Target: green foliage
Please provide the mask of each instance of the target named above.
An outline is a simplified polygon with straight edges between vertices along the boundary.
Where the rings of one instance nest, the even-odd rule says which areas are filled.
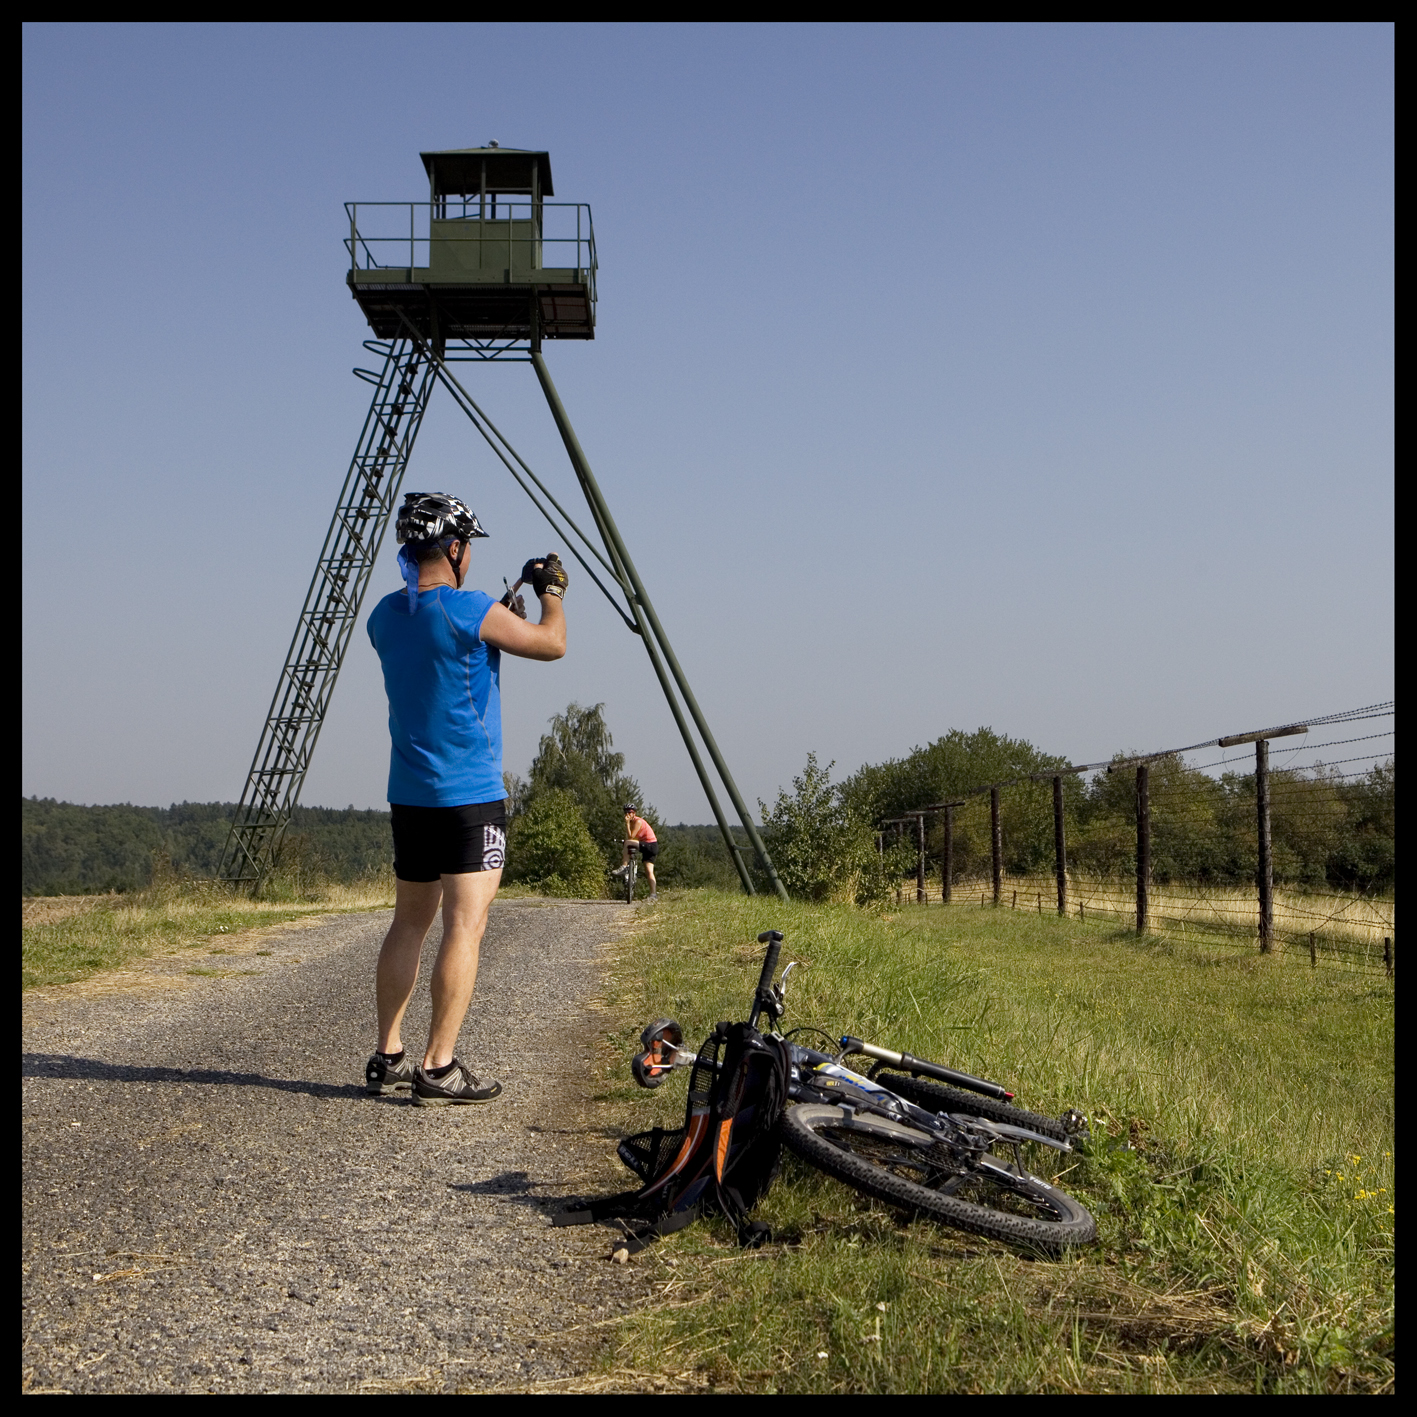
[[[842,783],[843,799],[861,818],[873,823],[895,817],[926,804],[965,799],[955,812],[953,858],[956,879],[987,875],[991,868],[991,829],[989,795],[973,792],[981,786],[1067,766],[1067,759],[1044,753],[1025,740],[1015,740],[983,727],[970,734],[956,729],[905,757],[862,767]],[[1006,870],[1024,874],[1047,869],[1053,854],[1052,797],[1051,782],[1014,784],[1001,795],[1001,824]],[[937,819],[927,826],[926,853],[936,861],[943,848],[943,826]],[[1083,792],[1075,777],[1064,778],[1065,801],[1074,812]],[[902,850],[903,871],[914,872],[914,849]]]
[[[84,806],[47,799],[22,798],[22,895],[64,895],[135,891],[150,884],[153,857],[168,859],[179,876],[210,877],[216,873],[236,804],[227,803],[179,803],[166,808],[120,805]],[[393,855],[388,812],[297,806],[286,839],[290,855],[318,865],[321,875],[347,884],[388,868]]]
[[[549,720],[550,732],[542,737],[527,780],[512,773],[504,774],[515,841],[520,817],[533,811],[548,794],[565,793],[575,802],[591,839],[600,852],[602,869],[620,865],[624,832],[624,803],[636,803],[655,831],[660,847],[655,876],[661,889],[709,886],[734,887],[739,878],[716,826],[664,826],[654,808],[645,802],[638,782],[625,771],[625,755],[615,751],[602,703],[586,708],[574,703]]]
[[[623,832],[623,806],[626,802],[641,803],[642,795],[638,783],[624,772],[625,755],[614,751],[612,735],[605,721],[603,703],[586,708],[574,703],[549,720],[550,732],[541,738],[524,792],[519,794],[522,811],[528,811],[545,793],[567,792],[575,801],[591,838],[603,854],[604,865],[619,865]],[[641,812],[658,830],[653,811],[644,805]],[[520,786],[515,778],[511,786]]]
[[[924,804],[953,800],[982,785],[1067,766],[1067,759],[1043,753],[1025,740],[1015,740],[983,727],[970,734],[954,729],[926,747],[914,749],[907,757],[862,767],[842,783],[843,798],[864,818],[874,821],[897,816]]]
[[[841,784],[843,800],[863,818],[876,823],[929,803],[964,799],[954,814],[953,860],[956,879],[988,876],[991,866],[990,795],[977,789],[1001,782],[1000,821],[1005,870],[1011,874],[1043,874],[1052,868],[1054,844],[1052,783],[1016,780],[1066,767],[1068,761],[983,727],[970,735],[956,730],[902,758],[863,767]],[[1392,890],[1395,877],[1395,775],[1391,760],[1354,783],[1326,771],[1271,771],[1271,831],[1275,879],[1280,883],[1374,891]],[[1257,863],[1254,774],[1228,774],[1217,780],[1172,756],[1152,760],[1149,768],[1153,878],[1159,883],[1183,880],[1230,884],[1253,881]],[[1096,774],[1088,784],[1072,773],[1062,777],[1069,864],[1086,874],[1123,876],[1135,870],[1135,767]],[[928,828],[926,851],[936,861],[943,847],[943,828],[938,818]]]
[[[897,842],[884,857],[878,852],[873,824],[853,807],[842,789],[829,783],[832,764],[820,767],[814,753],[809,753],[804,773],[794,778],[792,794],[780,790],[773,808],[759,801],[764,840],[783,885],[795,899],[820,902],[828,900],[862,905],[886,900],[904,869],[910,850]]]
[[[786,1023],[851,1033],[1006,1082],[1026,1108],[1054,1114],[1073,1104],[1092,1117],[1092,1137],[1053,1174],[1098,1217],[1099,1244],[1058,1261],[1043,1261],[871,1203],[791,1158],[755,1215],[773,1226],[775,1241],[759,1251],[738,1251],[731,1230],[713,1223],[690,1228],[637,1261],[673,1284],[673,1302],[645,1305],[626,1317],[609,1363],[653,1385],[741,1392],[1385,1392],[1393,1383],[1394,992],[1390,981],[1313,972],[1268,959],[1137,940],[1130,932],[1048,916],[965,909],[879,913],[699,892],[667,903],[615,966],[605,1082],[626,1132],[679,1121],[683,1081],[648,1095],[628,1084],[625,1065],[644,1019],[672,1013],[696,1042],[721,1018],[742,1018],[762,959],[755,933],[772,926],[787,934],[784,957],[807,962],[792,979]]]
[[[1270,773],[1271,827],[1274,875],[1277,883],[1377,891],[1392,890],[1395,877],[1395,780],[1393,764],[1388,761],[1352,784],[1320,768],[1310,773],[1275,770]],[[1153,878],[1159,883],[1187,880],[1228,884],[1253,882],[1258,856],[1254,775],[1226,774],[1218,780],[1186,766],[1174,756],[1152,760],[1149,770]],[[1070,863],[1085,873],[1127,876],[1135,869],[1136,769],[1128,767],[1095,776],[1068,821]]]
[[[605,864],[588,832],[577,799],[568,791],[553,789],[540,792],[523,814],[514,821],[508,844],[508,879],[528,885],[546,895],[577,898],[600,898],[605,894]]]
[[[654,825],[661,849],[655,867],[661,889],[676,889],[710,887],[728,890],[740,890],[740,881],[717,825],[687,825],[682,823],[675,826]],[[752,849],[745,831],[740,827],[733,830],[746,862],[753,859]]]
[[[1395,763],[1391,760],[1376,767],[1361,780],[1343,787],[1339,793],[1347,812],[1348,830],[1331,851],[1326,865],[1328,878],[1333,884],[1359,888],[1391,889],[1395,880]]]

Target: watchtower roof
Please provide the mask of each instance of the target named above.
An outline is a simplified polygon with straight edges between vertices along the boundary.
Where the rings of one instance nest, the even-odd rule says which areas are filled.
[[[480,193],[485,169],[486,191],[501,193],[533,193],[535,187],[540,197],[554,196],[548,152],[487,146],[476,148],[422,152],[420,156],[430,179],[432,196],[461,196]]]

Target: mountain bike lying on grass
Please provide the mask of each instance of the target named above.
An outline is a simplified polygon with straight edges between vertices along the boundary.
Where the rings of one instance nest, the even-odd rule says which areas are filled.
[[[783,936],[768,930],[757,939],[768,947],[747,1024],[721,1024],[698,1053],[683,1048],[682,1028],[672,1019],[657,1020],[646,1027],[631,1070],[640,1086],[657,1087],[678,1067],[693,1067],[685,1128],[647,1133],[621,1144],[620,1155],[647,1183],[641,1190],[612,1200],[634,1197],[644,1218],[656,1194],[667,1201],[655,1233],[668,1233],[685,1207],[669,1203],[703,1181],[694,1195],[694,1215],[717,1196],[717,1208],[737,1218],[744,1239],[747,1209],[772,1180],[776,1154],[765,1164],[763,1138],[770,1131],[805,1161],[868,1196],[967,1231],[1022,1246],[1053,1251],[1095,1239],[1095,1220],[1077,1201],[1024,1167],[1024,1154],[1041,1146],[1066,1153],[1087,1120],[1073,1110],[1056,1119],[1017,1109],[1003,1086],[847,1035],[831,1054],[795,1042],[793,1034],[778,1033],[791,963],[774,985]],[[870,1057],[874,1064],[865,1076],[843,1065],[852,1056]],[[742,1158],[734,1158],[735,1130],[742,1128]],[[765,1014],[772,1032],[760,1035],[756,1024]],[[744,1180],[732,1184],[735,1159]],[[781,1070],[780,1098],[771,1075]],[[752,1065],[758,1059],[756,1092]]]

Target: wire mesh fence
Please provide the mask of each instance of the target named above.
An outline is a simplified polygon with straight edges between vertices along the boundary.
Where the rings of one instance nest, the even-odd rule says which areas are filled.
[[[916,872],[900,885],[899,901],[960,907],[1021,909],[1112,921],[1142,933],[1225,947],[1255,948],[1319,967],[1392,970],[1395,945],[1395,705],[1384,703],[1153,754],[1118,753],[1110,762],[1067,766],[1005,782],[979,785],[882,822],[881,845],[899,833],[916,845]]]

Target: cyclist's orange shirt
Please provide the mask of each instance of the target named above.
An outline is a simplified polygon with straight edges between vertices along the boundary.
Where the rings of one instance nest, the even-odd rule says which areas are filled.
[[[628,834],[630,839],[647,842],[656,842],[657,838],[653,830],[645,819],[635,816],[633,819],[634,825]]]

